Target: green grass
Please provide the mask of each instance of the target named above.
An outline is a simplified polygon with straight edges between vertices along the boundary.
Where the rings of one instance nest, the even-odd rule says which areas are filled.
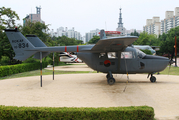
[[[36,76],[40,76],[40,70],[35,70],[33,71],[25,72],[11,75],[9,76],[4,77],[0,77],[0,80],[6,79],[17,78],[21,77]],[[98,73],[96,71],[90,72],[92,71],[63,71],[55,70],[54,74],[56,75],[59,74],[72,74],[87,73]],[[42,75],[53,75],[53,70],[49,70],[43,69],[42,71]]]
[[[171,65],[170,70],[169,72],[169,68],[168,66],[164,71],[160,72],[160,74],[167,75],[168,75],[168,72],[170,76],[171,75],[179,75],[179,67],[176,67],[172,66]]]

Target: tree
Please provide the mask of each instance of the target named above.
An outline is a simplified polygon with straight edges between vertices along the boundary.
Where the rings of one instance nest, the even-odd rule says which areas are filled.
[[[89,40],[89,42],[87,43],[92,44],[96,44],[100,39],[100,37],[96,35],[94,36],[93,37],[93,38]]]
[[[48,46],[53,46],[54,44],[54,43],[49,34],[47,34],[48,29],[49,31],[48,25],[42,24],[44,23],[36,22],[35,23],[33,22],[27,21],[25,26],[21,27],[20,31],[21,31],[23,35],[32,34],[36,35],[37,36]]]
[[[175,33],[176,31],[177,41],[177,49],[178,47],[179,47],[179,25],[178,27],[172,28],[169,30],[167,34],[162,34],[162,36],[158,39],[161,39],[162,43],[161,42],[160,52],[163,53],[172,53],[174,48],[175,42]],[[178,51],[176,52],[179,52],[179,49],[176,50]]]
[[[7,8],[4,7],[0,8],[0,61],[3,55],[4,56],[8,56],[10,59],[9,64],[12,64],[14,55],[15,55],[13,50],[8,39],[6,35],[3,31],[3,29],[11,28],[15,28],[16,24],[15,25],[15,20],[19,20],[19,16],[15,13],[17,12],[11,10],[11,8]]]
[[[15,19],[18,20],[19,20],[19,16],[15,13],[17,12],[11,10],[11,8],[7,8],[4,7],[0,8],[0,28],[1,30],[7,28],[15,28],[16,23],[15,25]]]
[[[141,33],[139,37],[133,44],[136,45],[145,45],[156,46],[160,46],[161,43],[160,40],[158,40],[157,36],[153,34],[149,34],[146,32],[142,32],[144,33]]]
[[[132,31],[130,35],[133,36],[138,36],[139,38],[140,35],[135,29],[133,33]]]

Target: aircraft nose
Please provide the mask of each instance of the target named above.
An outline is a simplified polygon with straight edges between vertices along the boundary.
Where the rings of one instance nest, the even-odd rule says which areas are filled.
[[[151,63],[152,68],[155,68],[157,72],[158,71],[162,71],[163,70],[169,65],[170,61],[167,57],[155,56],[151,55],[147,55],[142,59],[149,59],[147,60],[151,61],[152,65]]]

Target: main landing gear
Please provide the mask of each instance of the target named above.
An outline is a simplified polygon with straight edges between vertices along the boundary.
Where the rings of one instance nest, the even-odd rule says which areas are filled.
[[[107,81],[109,85],[113,85],[115,83],[115,79],[114,79],[112,74],[110,70],[106,76],[107,80]]]
[[[151,74],[150,80],[152,83],[156,82],[156,78],[157,77],[153,76],[153,73],[149,73],[147,79]]]

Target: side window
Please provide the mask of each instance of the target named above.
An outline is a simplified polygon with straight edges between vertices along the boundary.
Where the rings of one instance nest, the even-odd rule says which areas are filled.
[[[109,59],[113,59],[117,58],[117,56],[116,52],[108,52],[107,54]]]
[[[135,58],[135,56],[133,52],[131,51],[129,52],[121,52],[121,59],[130,59]]]
[[[106,53],[100,53],[99,56],[99,58],[102,58],[106,56]]]

